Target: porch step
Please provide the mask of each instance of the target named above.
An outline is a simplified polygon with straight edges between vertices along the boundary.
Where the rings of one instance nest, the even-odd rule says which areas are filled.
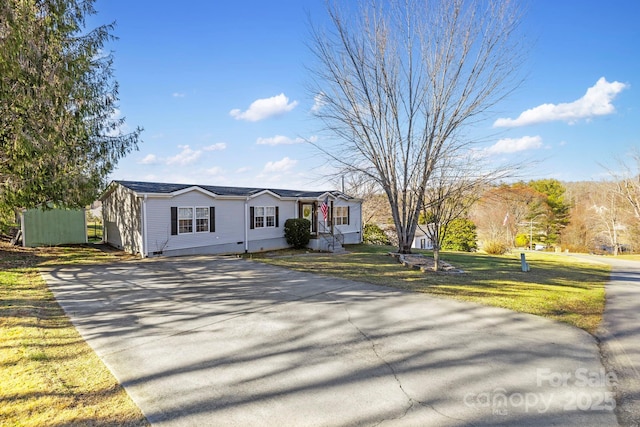
[[[330,247],[329,250],[333,253],[342,253],[346,252],[346,251],[342,245],[340,243],[339,244],[337,241],[332,250]]]
[[[322,250],[326,250],[333,253],[340,253],[345,251],[339,240],[332,235],[328,234],[321,233],[320,235],[323,241],[321,248]]]

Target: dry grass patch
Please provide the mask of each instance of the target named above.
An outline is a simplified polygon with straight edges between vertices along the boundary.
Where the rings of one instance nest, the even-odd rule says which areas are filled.
[[[11,247],[2,241],[0,245],[0,326],[2,330],[0,337],[0,417],[3,425],[28,426],[52,426],[75,425],[98,426],[144,426],[148,425],[142,413],[93,351],[82,339],[52,295],[37,270],[38,265],[53,265],[62,263],[99,262],[114,261],[114,255],[89,247],[31,249]]]
[[[447,252],[442,255],[443,260],[464,271],[464,274],[425,272],[406,268],[386,254],[395,248],[364,245],[354,245],[347,248],[351,253],[343,255],[312,255],[262,258],[261,261],[301,271],[311,272],[426,293],[444,297],[474,302],[542,316],[564,322],[593,333],[601,322],[605,299],[604,286],[609,277],[610,268],[602,264],[590,263],[566,256],[540,253],[526,253],[532,271],[525,273],[521,272],[519,254],[492,256],[476,253],[459,253]]]

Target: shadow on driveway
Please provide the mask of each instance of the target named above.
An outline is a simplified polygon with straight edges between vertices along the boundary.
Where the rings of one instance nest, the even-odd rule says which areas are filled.
[[[546,426],[617,426],[613,410],[615,404],[602,369],[596,343],[589,333],[535,316],[345,280],[292,271],[234,258],[199,257],[148,260],[95,266],[69,266],[43,271],[44,278],[80,332],[104,361],[153,424],[165,426],[208,425],[340,426],[345,425],[469,426],[498,425]]]
[[[600,256],[574,256],[593,261],[609,264],[612,268],[610,279],[606,287],[606,301],[602,324],[597,334],[601,342],[601,349],[604,362],[608,371],[614,373],[618,380],[615,389],[618,404],[616,411],[620,424],[624,426],[640,426],[640,262]]]

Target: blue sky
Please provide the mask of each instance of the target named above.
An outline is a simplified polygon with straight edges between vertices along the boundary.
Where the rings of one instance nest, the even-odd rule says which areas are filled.
[[[120,85],[120,115],[125,116],[129,127],[144,127],[140,148],[121,161],[110,179],[118,179],[318,190],[334,187],[320,176],[326,167],[317,152],[301,140],[317,138],[320,125],[312,119],[313,97],[305,90],[310,60],[308,46],[308,15],[315,23],[324,20],[324,0],[226,1],[196,0],[181,2],[158,0],[96,0],[98,14],[88,19],[88,27],[116,21],[115,35],[119,38],[106,47],[114,52],[115,76]],[[619,159],[640,143],[640,3],[636,0],[530,0],[522,29],[533,44],[523,71],[526,81],[505,101],[497,106],[496,116],[478,125],[477,134],[491,135],[482,148],[497,161],[525,161],[532,166],[520,172],[523,179],[555,178],[566,181],[603,179]]]

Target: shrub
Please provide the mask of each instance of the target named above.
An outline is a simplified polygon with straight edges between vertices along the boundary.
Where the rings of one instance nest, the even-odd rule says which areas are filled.
[[[464,218],[458,218],[451,221],[443,240],[442,245],[442,249],[449,250],[470,252],[477,250],[477,238],[476,227],[474,223],[468,219]]]
[[[287,219],[284,226],[284,231],[287,244],[292,246],[298,250],[307,246],[310,240],[311,235],[310,232],[310,228],[311,224],[309,220],[302,218],[294,218],[290,219]]]
[[[378,225],[374,224],[366,224],[363,229],[363,239],[364,243],[368,244],[379,245],[390,245],[391,243],[389,239],[382,229]]]
[[[515,240],[515,245],[518,247],[525,247],[529,246],[529,235],[522,233],[516,235]]]
[[[484,243],[482,249],[487,253],[493,255],[503,255],[508,252],[508,248],[507,247],[504,243],[496,241],[490,241]]]

